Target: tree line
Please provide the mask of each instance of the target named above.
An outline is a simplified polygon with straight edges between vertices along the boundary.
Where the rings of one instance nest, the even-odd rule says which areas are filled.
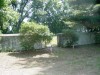
[[[63,28],[64,29],[72,27],[69,25],[76,25],[78,24],[83,25],[87,27],[87,29],[93,29],[93,31],[100,31],[100,0],[0,0],[0,31],[3,33],[18,33],[23,22],[27,21],[26,20],[30,22],[34,22],[33,21],[37,23],[47,25],[49,27],[50,31],[54,33],[58,33],[62,32]],[[70,24],[67,23],[71,22],[70,23]]]

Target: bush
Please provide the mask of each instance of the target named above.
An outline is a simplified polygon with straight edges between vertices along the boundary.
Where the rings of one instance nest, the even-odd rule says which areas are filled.
[[[0,31],[0,35],[2,34],[1,29]],[[2,38],[0,36],[0,38],[0,42]]]
[[[43,42],[49,43],[51,40],[52,39],[51,34],[48,27],[46,26],[40,25],[36,23],[32,22],[26,22],[28,23],[23,23],[20,30],[21,38],[21,44],[23,49],[26,50],[33,50],[34,48],[34,44],[38,43]]]
[[[100,33],[96,33],[95,36],[95,40],[96,44],[100,44]]]
[[[63,30],[63,39],[64,37],[63,47],[70,47],[75,44],[76,44],[77,40],[78,42],[78,37],[74,32],[76,31],[69,29],[65,30]]]

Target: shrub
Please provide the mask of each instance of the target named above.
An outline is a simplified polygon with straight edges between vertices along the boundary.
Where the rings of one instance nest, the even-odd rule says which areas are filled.
[[[76,31],[69,29],[65,30],[63,30],[63,39],[64,37],[63,47],[70,47],[75,44],[78,40],[78,36],[74,33]]]
[[[96,44],[100,44],[100,33],[96,33],[95,36],[95,40]]]
[[[2,34],[1,29],[0,31],[0,35]],[[0,38],[0,42],[2,38],[0,36]]]
[[[26,50],[33,50],[34,48],[34,44],[38,43],[43,42],[49,43],[51,40],[52,39],[51,34],[48,27],[46,26],[40,25],[36,23],[32,22],[26,22],[28,23],[23,23],[20,30],[21,38],[21,44],[23,49]]]

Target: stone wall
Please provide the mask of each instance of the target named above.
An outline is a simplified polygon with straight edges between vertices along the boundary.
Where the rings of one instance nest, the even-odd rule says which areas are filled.
[[[94,44],[95,42],[95,37],[94,33],[90,32],[91,33],[87,32],[79,32],[75,33],[79,36],[79,39],[77,43],[79,44],[77,45],[81,45]]]
[[[18,34],[4,34],[0,35],[1,40],[0,38],[0,45],[1,47],[0,48],[3,50],[12,50],[10,49],[15,50],[21,50],[20,42],[19,38],[20,40],[20,35]]]
[[[0,49],[3,50],[12,50],[17,51],[15,50],[19,51],[17,50],[22,50],[22,48],[20,44],[20,34],[1,34],[0,37]],[[34,45],[35,49],[40,49],[45,47],[45,45],[41,43],[37,43]]]
[[[77,45],[81,45],[94,44],[95,42],[95,35],[93,33],[83,32],[76,32],[77,36],[78,34],[79,40],[77,41]],[[57,36],[57,42],[58,46],[61,46],[63,44],[64,38],[62,37],[62,33],[59,33]]]

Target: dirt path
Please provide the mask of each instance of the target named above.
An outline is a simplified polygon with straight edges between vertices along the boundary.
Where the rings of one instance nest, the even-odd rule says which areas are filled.
[[[85,47],[77,48],[73,50],[74,49],[68,49],[56,48],[52,48],[54,49],[53,54],[45,53],[46,52],[41,52],[33,53],[35,52],[19,53],[0,53],[0,75],[100,75],[100,52],[99,47],[94,47],[88,46],[90,47]]]

